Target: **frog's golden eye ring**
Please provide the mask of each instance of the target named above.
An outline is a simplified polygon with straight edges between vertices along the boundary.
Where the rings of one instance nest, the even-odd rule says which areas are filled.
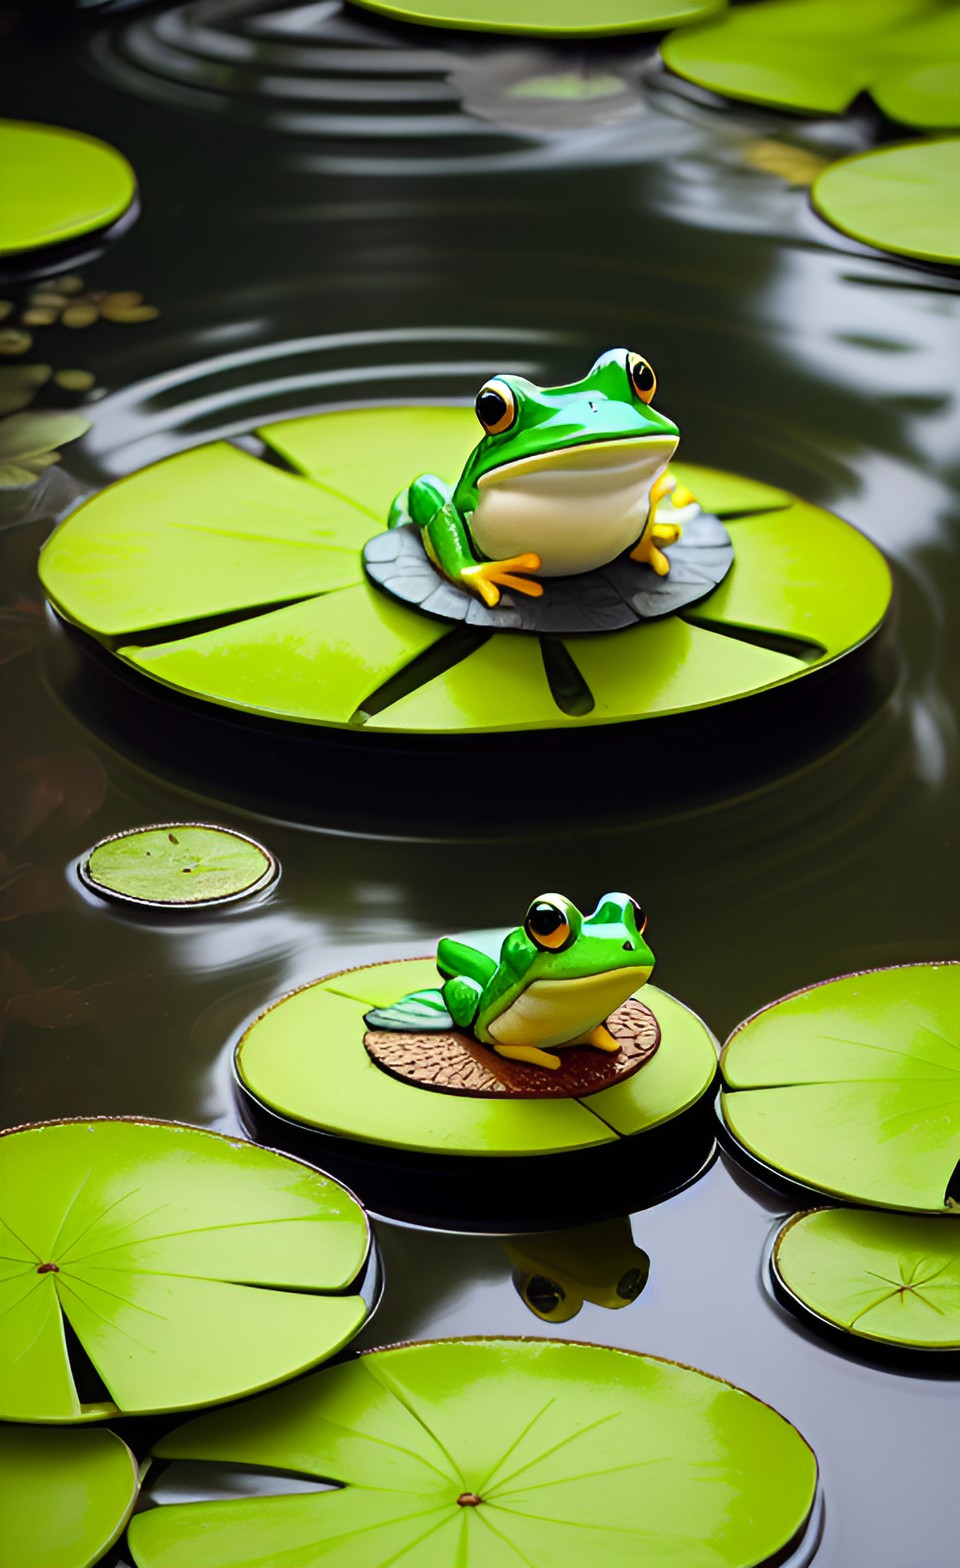
[[[643,935],[647,925],[648,917],[646,912],[640,904],[635,900],[631,899],[636,927],[638,935]]]
[[[484,384],[477,396],[475,406],[478,419],[489,436],[499,434],[510,428],[517,416],[517,406],[515,394],[507,382],[496,378]]]
[[[558,896],[548,895],[534,901],[528,910],[524,924],[525,932],[537,948],[555,952],[562,950],[572,942],[575,934],[569,921],[567,901]]]
[[[627,355],[627,365],[629,377],[634,390],[641,401],[648,405],[652,401],[657,389],[657,381],[654,371],[647,361],[639,354],[632,352]]]

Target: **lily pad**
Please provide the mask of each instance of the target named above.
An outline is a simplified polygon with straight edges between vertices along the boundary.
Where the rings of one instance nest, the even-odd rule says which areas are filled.
[[[856,239],[885,251],[947,264],[960,264],[960,203],[956,200],[960,181],[960,136],[887,148],[838,161],[822,173],[812,188],[813,205],[833,226]]]
[[[410,734],[477,734],[533,728],[556,730],[696,710],[798,679],[851,651],[875,633],[890,601],[890,575],[879,552],[849,525],[768,485],[678,464],[675,476],[694,491],[704,511],[720,516],[735,548],[735,562],[722,585],[691,610],[620,631],[566,638],[448,628],[432,616],[397,603],[366,580],[361,551],[383,527],[392,497],[420,470],[455,477],[478,439],[473,411],[454,407],[392,407],[327,413],[264,427],[258,434],[292,473],[223,442],[185,452],[115,483],[74,511],[47,541],[39,567],[48,596],[63,616],[97,638],[127,666],[180,692],[231,708],[320,726]]]
[[[641,997],[661,1028],[661,1044],[639,1072],[601,1091],[576,1098],[518,1098],[494,1092],[484,1095],[437,1094],[380,1068],[365,1049],[365,1012],[388,1005],[402,994],[437,984],[435,960],[424,958],[375,965],[332,974],[285,997],[263,1012],[239,1040],[235,1064],[242,1085],[256,1100],[281,1116],[319,1131],[392,1149],[488,1157],[546,1154],[585,1149],[654,1128],[686,1111],[706,1093],[717,1071],[713,1038],[702,1022],[681,1003],[646,984]]]
[[[207,906],[232,902],[259,892],[278,876],[277,862],[260,844],[242,834],[211,825],[168,823],[121,832],[99,842],[80,864],[80,875],[85,884],[101,896],[125,903],[164,908]]]
[[[251,1144],[173,1123],[107,1119],[45,1123],[0,1135],[3,1249],[0,1283],[0,1419],[68,1423],[113,1415],[176,1410],[216,1403],[278,1383],[329,1357],[353,1337],[367,1316],[364,1301],[352,1290],[368,1255],[369,1233],[364,1211],[344,1188],[307,1166]],[[100,1380],[100,1397],[89,1397],[92,1377]]]
[[[823,1209],[794,1216],[777,1234],[772,1260],[773,1277],[792,1300],[822,1321],[858,1337],[888,1345],[935,1351],[960,1350],[960,1225],[955,1220],[844,1209]]]
[[[732,97],[811,113],[840,113],[849,108],[860,93],[869,92],[880,109],[895,121],[923,128],[951,127],[960,123],[960,10],[937,0],[863,0],[840,5],[833,0],[770,0],[733,9],[719,19],[670,35],[660,50],[669,68],[701,86]]]
[[[92,1568],[120,1535],[133,1508],[139,1488],[138,1463],[126,1444],[109,1430],[45,1430],[8,1426],[0,1428],[0,1562],[7,1568]]]
[[[722,11],[728,0],[596,0],[588,9],[577,0],[356,0],[356,4],[403,22],[497,33],[548,36],[588,36],[652,31],[684,24]]]
[[[136,201],[137,189],[133,170],[120,153],[102,141],[71,130],[11,120],[0,120],[0,166],[4,167],[3,230],[0,240],[0,257],[9,257],[82,238],[110,226],[130,209]]]
[[[415,1344],[371,1352],[243,1408],[185,1424],[156,1444],[155,1457],[264,1467],[335,1482],[336,1491],[157,1507],[134,1518],[128,1538],[138,1568],[301,1568],[382,1568],[398,1562],[540,1568],[591,1561],[612,1568],[747,1568],[772,1560],[801,1536],[816,1498],[817,1461],[802,1437],[782,1416],[738,1388],[692,1369],[635,1353],[589,1345],[503,1338]]]
[[[721,1066],[727,1088],[720,1103],[727,1128],[749,1156],[791,1180],[834,1197],[895,1210],[943,1213],[960,1152],[960,963],[896,967],[845,976],[800,990],[760,1011],[734,1031],[723,1052]]]

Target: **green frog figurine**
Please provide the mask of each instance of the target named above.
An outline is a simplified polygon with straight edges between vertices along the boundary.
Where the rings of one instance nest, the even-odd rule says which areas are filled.
[[[388,525],[417,524],[428,558],[449,580],[478,594],[490,608],[498,604],[503,586],[536,598],[544,593],[538,574],[548,578],[590,572],[626,553],[664,577],[671,569],[665,550],[680,537],[679,524],[655,522],[656,505],[672,489],[678,506],[694,499],[665,473],[680,438],[676,425],[651,407],[658,383],[650,364],[639,354],[620,348],[602,354],[583,381],[555,388],[542,388],[519,376],[498,375],[485,383],[476,397],[476,413],[485,433],[453,488],[434,475],[421,475],[394,499]]]
[[[630,895],[613,891],[602,897],[595,911],[586,917],[563,895],[547,893],[531,902],[523,924],[504,937],[498,960],[478,949],[448,937],[438,944],[437,963],[443,988],[414,991],[389,1007],[373,1009],[364,1016],[369,1029],[414,1032],[445,1032],[455,1028],[466,1031],[504,1057],[556,1070],[561,1063],[553,1051],[564,1046],[587,1045],[612,1053],[620,1049],[604,1021],[648,980],[656,960],[643,938],[647,916]]]

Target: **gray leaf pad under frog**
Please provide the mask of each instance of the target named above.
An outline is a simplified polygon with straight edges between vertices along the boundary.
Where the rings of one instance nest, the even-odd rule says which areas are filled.
[[[718,586],[733,564],[733,546],[726,530],[717,517],[697,511],[692,517],[684,516],[682,536],[668,551],[670,574],[660,578],[649,565],[624,556],[589,573],[543,579],[544,594],[537,598],[503,589],[498,606],[489,609],[471,592],[453,585],[431,562],[424,549],[418,527],[409,523],[376,535],[364,546],[363,561],[370,580],[399,601],[444,620],[484,629],[567,635],[617,630],[676,613],[706,596]]]

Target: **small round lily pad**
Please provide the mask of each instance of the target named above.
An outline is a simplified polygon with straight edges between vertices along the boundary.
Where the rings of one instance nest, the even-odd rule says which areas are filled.
[[[81,878],[92,891],[111,900],[158,908],[210,906],[253,896],[274,881],[279,872],[276,860],[259,843],[235,831],[204,824],[166,823],[121,832],[99,842],[79,865]]]
[[[844,976],[808,987],[769,1005],[739,1026],[727,1042],[720,1061],[726,1089],[721,1098],[723,1120],[735,1140],[752,1159],[797,1183],[840,1199],[896,1210],[943,1214],[960,1155],[960,963],[906,965]]]
[[[109,1430],[61,1430],[4,1426],[0,1430],[0,1561],[4,1568],[91,1568],[119,1537],[134,1506],[139,1487],[138,1463],[126,1444]]]
[[[186,1409],[224,1401],[291,1377],[332,1355],[356,1334],[368,1313],[356,1286],[369,1254],[370,1236],[364,1211],[344,1188],[308,1166],[244,1141],[173,1123],[100,1119],[39,1124],[0,1135],[0,1235],[0,1420],[67,1423],[123,1414]]]
[[[356,4],[403,22],[497,33],[542,36],[591,36],[652,31],[684,24],[716,13],[724,8],[728,0],[596,0],[587,8],[577,0],[356,0]]]
[[[774,1279],[791,1300],[823,1322],[857,1337],[887,1345],[932,1351],[960,1351],[960,1224],[955,1219],[846,1209],[821,1209],[793,1216],[776,1237],[771,1263]]]
[[[3,229],[0,238],[0,257],[14,257],[86,237],[111,226],[135,204],[137,189],[134,172],[120,153],[102,141],[69,129],[9,120],[0,120],[0,166],[4,168]]]
[[[671,70],[703,87],[736,98],[810,113],[840,113],[849,108],[860,94],[868,91],[881,111],[901,123],[930,129],[960,124],[960,13],[955,5],[930,4],[930,0],[870,0],[838,5],[835,0],[764,0],[760,3],[734,7],[721,17],[670,35],[660,52]]]
[[[478,438],[479,425],[467,407],[417,406],[337,410],[263,427],[258,434],[283,467],[224,442],[196,447],[114,483],[70,514],[43,547],[39,568],[46,592],[59,613],[97,639],[123,665],[180,693],[242,712],[362,734],[481,736],[491,733],[574,728],[689,713],[803,679],[862,645],[878,628],[890,603],[890,576],[881,554],[857,531],[830,514],[754,480],[677,463],[671,470],[707,513],[719,517],[734,546],[735,562],[720,585],[693,607],[625,629],[576,636],[515,634],[446,623],[396,600],[366,580],[363,547],[383,529],[392,499],[421,471],[455,479]]]
[[[370,1352],[244,1407],[191,1422],[163,1438],[154,1449],[155,1458],[256,1466],[334,1482],[336,1490],[159,1506],[135,1517],[128,1538],[137,1568],[198,1568],[201,1540],[203,1568],[274,1568],[281,1563],[321,1563],[379,1568],[396,1563],[545,1568],[590,1562],[614,1568],[747,1568],[782,1560],[803,1535],[817,1496],[817,1461],[803,1438],[782,1416],[750,1395],[705,1373],[656,1358],[592,1345],[504,1338],[420,1343]]]
[[[619,1083],[646,1064],[660,1045],[660,1027],[653,1013],[636,997],[632,997],[607,1019],[607,1027],[620,1046],[619,1052],[609,1053],[588,1047],[566,1047],[556,1053],[559,1066],[554,1069],[508,1060],[468,1035],[457,1031],[417,1034],[388,1030],[367,1030],[363,1044],[374,1062],[397,1078],[434,1091],[475,1096],[520,1098],[581,1097]]]
[[[960,183],[960,136],[883,148],[833,163],[817,178],[812,189],[813,205],[831,225],[856,239],[885,251],[951,265],[960,264],[960,202],[956,201]]]

